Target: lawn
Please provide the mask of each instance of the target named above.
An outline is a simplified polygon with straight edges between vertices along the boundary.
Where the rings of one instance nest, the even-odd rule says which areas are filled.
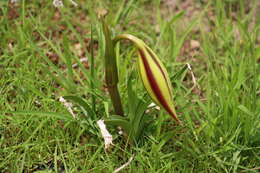
[[[120,172],[215,172],[240,172],[259,172],[260,166],[260,2],[256,0],[220,0],[216,1],[204,0],[193,1],[189,0],[115,0],[105,1],[63,0],[63,6],[55,6],[52,1],[21,0],[16,2],[0,0],[0,172],[112,172],[129,161],[129,164]],[[105,80],[104,58],[106,54],[106,42],[100,17],[101,14],[106,14],[105,20],[111,31],[113,37],[119,34],[129,33],[143,40],[158,56],[169,73],[174,105],[181,124],[177,123],[166,111],[156,106],[149,106],[152,100],[147,93],[138,72],[137,59],[137,49],[126,40],[115,45],[116,61],[118,67],[119,91],[124,111],[124,118],[128,120],[138,112],[144,119],[138,138],[133,139],[123,128],[123,134],[119,133],[118,124],[109,123],[111,118],[115,117],[115,113]],[[113,135],[113,144],[109,149],[105,149],[104,141],[97,123],[99,119],[104,119],[108,130]],[[71,110],[59,99],[62,97],[71,104]],[[142,108],[135,107],[137,102],[144,103]],[[130,125],[130,130],[135,128]]]

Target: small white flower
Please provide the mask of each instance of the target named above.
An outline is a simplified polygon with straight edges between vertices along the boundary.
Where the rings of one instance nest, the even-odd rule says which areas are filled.
[[[64,6],[62,0],[53,0],[53,4],[56,8],[63,7]]]
[[[18,3],[20,1],[18,0],[10,0],[11,3]]]

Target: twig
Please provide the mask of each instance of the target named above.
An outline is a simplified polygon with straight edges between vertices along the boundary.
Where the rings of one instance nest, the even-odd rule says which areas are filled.
[[[72,107],[73,106],[72,103],[68,102],[62,97],[60,97],[59,100],[62,104],[63,102],[63,104],[67,109],[73,117],[74,118],[76,118],[76,116],[73,112]]]
[[[130,164],[134,157],[135,156],[131,156],[127,162],[115,170],[114,173],[117,173],[123,169]]]
[[[69,0],[76,8],[78,5],[75,1],[71,0]]]
[[[190,64],[188,63],[187,62],[187,66],[191,74],[193,83],[194,84],[193,87],[197,86],[198,88],[199,90],[200,88],[201,87],[197,84],[195,76],[193,72]]]
[[[254,168],[249,169],[245,170],[242,170],[241,173],[243,172],[254,171],[260,170],[260,167],[256,167]]]
[[[113,138],[111,134],[110,134],[106,128],[106,125],[104,124],[104,120],[98,120],[97,123],[101,131],[101,133],[105,143],[105,150],[109,149],[110,146],[113,145]]]
[[[80,62],[88,62],[88,58],[86,57],[82,58],[81,57]],[[79,65],[76,63],[71,66],[74,68],[78,66]]]

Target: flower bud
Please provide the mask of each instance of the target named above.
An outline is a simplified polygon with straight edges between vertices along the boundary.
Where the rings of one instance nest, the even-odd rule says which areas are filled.
[[[176,113],[174,106],[172,93],[172,89],[170,79],[165,67],[157,56],[143,41],[136,37],[128,34],[123,34],[116,37],[115,42],[119,39],[127,39],[131,41],[135,44],[138,49],[139,56],[138,61],[138,67],[141,78],[146,89],[148,93],[156,104],[165,109],[176,121],[180,123],[179,119],[177,118]]]

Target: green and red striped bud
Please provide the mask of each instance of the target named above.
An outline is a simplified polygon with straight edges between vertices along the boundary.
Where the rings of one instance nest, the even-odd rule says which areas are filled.
[[[138,62],[138,67],[141,78],[146,89],[149,94],[155,103],[166,110],[176,121],[180,123],[179,119],[177,118],[176,113],[174,106],[173,100],[171,83],[167,72],[166,69],[160,60],[157,56],[143,41],[136,37],[129,34],[122,34],[117,36],[114,40],[115,42],[121,39],[125,39],[129,40],[134,43],[138,50],[139,55]]]

